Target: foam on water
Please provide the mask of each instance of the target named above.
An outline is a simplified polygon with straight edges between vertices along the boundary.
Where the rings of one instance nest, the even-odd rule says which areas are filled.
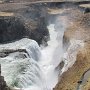
[[[7,83],[9,87],[20,88],[31,88],[33,89],[35,85],[36,90],[41,90],[37,88],[41,88],[43,90],[44,84],[43,85],[44,78],[42,77],[43,75],[42,76],[42,71],[39,66],[37,60],[38,62],[40,58],[39,58],[41,55],[40,49],[38,45],[35,41],[25,38],[23,39],[22,39],[13,43],[6,44],[0,45],[0,52],[5,52],[12,51],[12,50],[16,52],[9,53],[8,56],[1,58],[0,57],[0,61],[2,68],[1,67],[2,71],[2,75],[4,76]],[[19,50],[23,50],[24,49],[27,51],[25,52],[19,52]],[[16,50],[18,51],[15,51]]]
[[[54,27],[56,26],[54,24],[50,24],[48,27],[50,35],[50,41],[48,42],[48,46],[45,48],[41,50],[42,56],[40,61],[39,64],[41,67],[44,74],[44,76],[46,80],[46,84],[49,90],[52,90],[54,88],[58,81],[58,77],[59,71],[55,71],[55,69],[60,62],[61,61],[62,51],[62,40],[64,32],[64,29],[63,31],[61,30],[56,31]],[[59,37],[59,41],[58,39]]]

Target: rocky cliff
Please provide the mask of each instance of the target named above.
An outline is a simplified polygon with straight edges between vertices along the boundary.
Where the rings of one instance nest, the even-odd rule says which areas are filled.
[[[39,3],[41,4],[36,4],[28,5],[28,7],[20,8],[22,7],[18,8],[17,5],[14,10],[13,3],[10,7],[9,5],[11,4],[6,4],[4,7],[4,5],[0,5],[0,11],[4,11],[2,10],[9,11],[13,11],[15,15],[16,16],[8,16],[10,17],[3,15],[5,16],[1,15],[0,18],[0,43],[5,43],[12,42],[18,39],[25,37],[33,39],[38,42],[39,45],[44,43],[44,45],[47,45],[47,41],[49,40],[49,33],[47,29],[47,14],[46,7],[49,6],[49,8],[52,8],[54,4],[54,9],[57,9],[55,8],[57,5],[60,9],[62,5],[64,7],[64,6],[59,3],[51,4],[43,4]],[[73,66],[70,68],[65,72],[63,74],[60,78],[60,79],[54,90],[76,90],[77,87],[80,79],[84,72],[88,69],[89,69],[90,65],[90,41],[89,43],[90,39],[90,14],[85,12],[80,8],[75,6],[74,9],[72,6],[72,5],[65,4],[65,7],[65,8],[62,8],[66,11],[60,15],[67,17],[64,19],[68,18],[68,26],[64,34],[64,38],[63,36],[64,41],[63,42],[65,50],[67,50],[67,49],[70,44],[70,40],[73,39],[79,40],[83,40],[85,44],[84,48],[80,49],[78,52],[77,56],[76,60],[77,59]],[[1,80],[1,90],[6,90],[8,89],[4,89],[6,86],[6,85],[5,81],[3,86],[2,84],[2,83],[4,80],[2,76],[0,76],[1,77],[0,82]],[[69,9],[66,7],[70,6],[70,9]],[[66,45],[68,45],[67,47],[66,49]],[[9,10],[7,8],[8,6]],[[3,8],[1,7],[3,6]],[[73,9],[71,9],[72,7]],[[62,66],[63,68],[63,65]]]
[[[38,42],[39,45],[43,43],[41,42],[47,43],[47,42],[49,39],[49,34],[46,23],[45,22],[45,18],[43,17],[41,17],[40,12],[38,12],[35,8],[34,10],[34,6],[33,8],[32,6],[33,10],[29,10],[28,8],[24,10],[22,11],[24,12],[19,12],[18,11],[19,15],[9,16],[2,16],[2,15],[1,13],[0,20],[0,43],[6,43],[14,41],[18,39],[20,39],[24,37],[26,37],[34,40]]]
[[[82,76],[84,72],[88,70],[90,67],[90,13],[80,14],[80,12],[77,18],[76,16],[76,19],[71,20],[72,22],[73,23],[69,25],[71,26],[69,26],[64,34],[64,45],[66,45],[67,43],[68,47],[65,49],[67,50],[69,46],[70,45],[70,41],[71,39],[80,40],[84,41],[84,45],[85,44],[83,48],[79,49],[78,54],[77,52],[76,60],[72,67],[68,68],[68,70],[62,74],[62,75],[59,79],[59,81],[54,90],[79,90],[80,87],[79,86],[80,83],[81,85],[82,81],[80,81]],[[88,90],[90,89],[89,84],[89,82],[85,87],[80,90]]]

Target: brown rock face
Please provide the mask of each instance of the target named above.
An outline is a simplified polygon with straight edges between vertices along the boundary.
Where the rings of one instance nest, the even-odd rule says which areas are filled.
[[[84,72],[90,68],[90,42],[86,43],[84,48],[79,51],[77,55],[77,60],[74,65],[70,68],[68,69],[69,70],[64,73],[63,74],[61,77],[61,78],[59,82],[54,90],[77,90],[77,87],[80,80]],[[83,90],[85,90],[84,88]],[[88,90],[87,88],[86,90]]]
[[[60,78],[60,79],[54,90],[77,90],[78,87],[77,87],[80,82],[81,84],[80,80],[84,72],[88,70],[90,67],[90,13],[86,14],[80,14],[77,19],[73,20],[73,24],[67,28],[66,32],[64,34],[64,42],[65,44],[69,44],[69,43],[72,38],[78,40],[83,40],[85,44],[83,48],[79,50],[77,56],[76,61],[72,67],[70,68],[65,72],[64,72]],[[90,88],[86,88],[88,89],[80,89],[83,90],[89,90]]]
[[[49,33],[47,27],[47,25],[45,23],[45,19],[42,17],[39,18],[37,14],[38,13],[35,13],[32,11],[30,11],[25,10],[24,13],[20,14],[23,16],[22,17],[17,16],[11,16],[7,17],[9,16],[4,16],[0,17],[0,43],[6,43],[14,41],[22,38],[25,37],[32,39],[38,42],[39,45],[43,43],[41,42],[44,41],[46,43],[48,41],[49,37]],[[32,12],[32,15],[34,13],[34,14],[35,15],[29,16]],[[24,15],[24,18],[21,18],[23,17]],[[34,19],[37,18],[36,20]],[[25,12],[27,11],[27,13]]]
[[[25,33],[25,28],[23,24],[18,18],[12,17],[3,17],[5,18],[0,18],[0,43],[3,43],[15,40],[19,39],[23,37]]]

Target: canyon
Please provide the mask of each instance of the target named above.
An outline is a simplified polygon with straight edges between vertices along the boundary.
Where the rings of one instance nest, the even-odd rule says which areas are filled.
[[[87,77],[88,77],[86,82],[84,81],[85,75],[88,71],[90,67],[90,12],[89,1],[84,2],[84,1],[73,2],[71,1],[66,2],[64,1],[58,1],[54,2],[50,1],[40,1],[36,3],[34,2],[30,3],[24,3],[24,1],[22,1],[23,3],[21,4],[17,2],[13,3],[1,3],[0,6],[0,55],[1,73],[2,73],[0,77],[0,90],[11,90],[16,89],[33,90],[89,90],[90,88],[90,78],[88,73]]]

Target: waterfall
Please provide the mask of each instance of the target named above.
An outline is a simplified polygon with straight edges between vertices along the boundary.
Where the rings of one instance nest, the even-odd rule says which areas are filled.
[[[58,30],[55,29],[55,24],[50,24],[48,27],[50,35],[50,41],[48,41],[48,46],[47,47],[42,49],[41,51],[42,55],[40,62],[39,62],[41,66],[43,69],[44,76],[46,81],[46,84],[49,90],[52,90],[54,88],[58,81],[58,77],[59,71],[55,71],[56,66],[57,67],[61,60],[61,56],[63,55],[62,52],[63,54],[62,47],[62,42],[63,38],[64,30],[62,30],[62,28]]]
[[[12,43],[6,44],[4,44],[0,45],[0,54],[1,54],[5,56],[1,57],[0,56],[0,61],[2,68],[1,67],[2,73],[2,74],[5,78],[5,82],[6,81],[8,86],[12,88],[32,88],[29,90],[43,90],[44,85],[43,83],[44,79],[42,74],[42,70],[40,68],[38,64],[38,60],[41,58],[39,58],[41,55],[40,49],[37,43],[33,40],[27,39],[28,38],[24,38],[20,40]],[[6,55],[3,54],[8,54]]]
[[[58,31],[55,30],[55,24],[50,24],[48,27],[48,28],[50,35],[50,41],[48,41],[48,46],[43,48],[43,49],[38,46],[37,42],[36,42],[33,40],[32,40],[25,38],[22,39],[14,42],[13,43],[3,44],[0,45],[0,61],[2,68],[2,76],[4,76],[8,86],[11,88],[19,89],[19,88],[23,90],[52,90],[55,86],[58,81],[58,77],[59,71],[55,71],[55,69],[59,63],[60,61],[60,56],[62,55],[58,55],[61,53],[62,45],[62,40],[64,31]],[[58,40],[59,33],[60,34],[61,38],[60,36],[60,40]],[[61,32],[61,35],[60,33],[58,32]]]
[[[50,41],[48,41],[48,46],[43,48],[39,47],[39,46],[36,41],[30,39],[24,38],[20,40],[13,42],[14,43],[2,44],[0,46],[0,63],[2,67],[1,69],[2,71],[2,76],[4,76],[8,86],[11,88],[21,90],[51,90],[54,88],[58,81],[58,78],[59,72],[61,75],[64,72],[75,63],[76,59],[76,55],[79,48],[83,46],[84,46],[83,41],[77,40],[73,40],[73,39],[69,42],[71,43],[69,47],[65,53],[63,50],[63,38],[64,32],[66,29],[67,24],[62,19],[58,21],[57,22],[58,18],[57,19],[54,23],[55,24],[50,24],[47,26],[50,34]],[[62,60],[65,62],[64,66],[61,70],[61,73],[60,70],[56,70],[56,68]]]
[[[36,41],[30,39],[24,38],[20,40],[11,43],[5,44],[1,44],[0,47],[0,61],[2,68],[2,76],[4,76],[8,86],[11,88],[25,90],[52,90],[54,88],[58,81],[59,70],[56,70],[56,68],[61,61],[63,59],[61,59],[63,55],[63,48],[62,44],[63,40],[63,36],[65,29],[65,25],[64,27],[63,23],[64,25],[63,20],[62,20],[58,22],[58,18],[55,23],[54,21],[54,24],[49,24],[47,27],[49,31],[50,35],[50,41],[46,42],[48,43],[48,46],[43,48],[39,47],[39,46]]]

